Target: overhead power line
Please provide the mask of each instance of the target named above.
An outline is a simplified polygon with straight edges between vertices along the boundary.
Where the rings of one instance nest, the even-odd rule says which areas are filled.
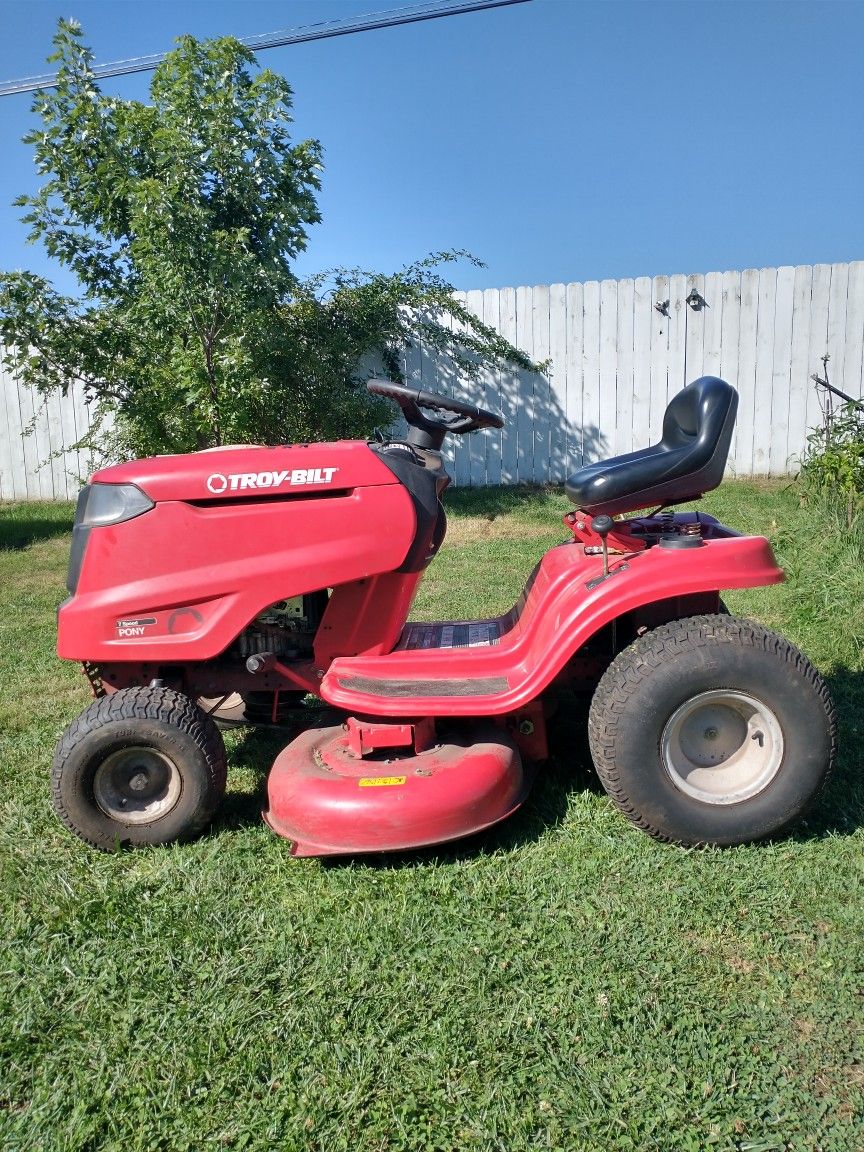
[[[355,18],[341,18],[261,35],[238,38],[240,42],[254,51],[346,35],[359,32],[396,26],[526,2],[531,0],[430,0],[427,2],[368,14]],[[93,66],[92,73],[98,79],[153,70],[169,53],[159,53]],[[0,83],[0,96],[29,92],[57,86],[57,72]]]

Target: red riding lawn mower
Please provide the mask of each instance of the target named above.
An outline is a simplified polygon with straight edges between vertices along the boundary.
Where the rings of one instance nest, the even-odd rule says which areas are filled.
[[[513,609],[494,619],[421,623],[407,620],[415,592],[446,531],[441,495],[449,483],[440,452],[445,437],[503,425],[501,416],[446,396],[373,380],[368,390],[397,402],[409,426],[406,439],[223,449],[124,463],[97,472],[79,496],[69,568],[69,597],[59,609],[59,656],[83,663],[96,697],[60,739],[53,766],[53,798],[58,814],[85,842],[105,850],[189,839],[207,826],[226,787],[226,757],[218,720],[277,725],[311,692],[334,708],[338,723],[304,729],[282,749],[270,771],[264,821],[301,856],[393,851],[457,839],[499,822],[520,806],[547,751],[547,721],[563,688],[590,691],[589,740],[597,774],[612,800],[628,818],[653,836],[685,844],[738,844],[782,833],[807,810],[829,774],[837,741],[833,708],[825,684],[809,661],[781,636],[724,612],[720,590],[774,584],[784,579],[766,539],[743,536],[703,513],[667,511],[720,485],[738,408],[736,390],[718,378],[704,377],[676,394],[665,412],[662,439],[652,447],[582,468],[565,485],[575,508],[563,518],[571,537],[542,556]],[[653,506],[656,512],[614,519]]]

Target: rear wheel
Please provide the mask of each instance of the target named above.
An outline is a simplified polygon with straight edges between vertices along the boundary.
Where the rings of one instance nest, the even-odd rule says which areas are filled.
[[[632,821],[655,837],[687,844],[729,845],[758,840],[785,831],[807,811],[830,774],[836,747],[836,720],[827,687],[811,663],[785,639],[751,622],[720,614],[673,621],[643,636],[617,656],[597,686],[589,714],[589,740],[597,774],[613,801]]]
[[[56,748],[52,773],[52,799],[58,815],[70,829],[92,846],[105,850],[128,846],[163,844],[192,838],[210,822],[225,789],[227,771],[224,744],[215,724],[187,697],[168,688],[125,688],[94,701],[66,730]]]

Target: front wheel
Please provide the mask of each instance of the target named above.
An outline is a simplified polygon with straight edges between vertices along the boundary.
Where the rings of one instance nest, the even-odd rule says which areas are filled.
[[[813,665],[788,641],[752,622],[718,614],[676,620],[648,633],[618,655],[599,682],[589,713],[589,741],[598,776],[611,799],[634,823],[655,837],[680,843],[730,845],[755,841],[784,832],[803,816],[821,790],[833,766],[836,744],[836,719],[827,687]]]
[[[64,823],[90,845],[107,851],[126,846],[164,844],[193,838],[210,820],[225,790],[227,769],[224,745],[216,724],[185,695],[167,688],[144,687],[122,689],[96,700],[67,728],[56,748],[52,773],[52,793],[55,810]]]

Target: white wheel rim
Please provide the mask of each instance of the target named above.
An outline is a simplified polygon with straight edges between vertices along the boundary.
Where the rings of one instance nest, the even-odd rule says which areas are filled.
[[[181,777],[176,765],[167,757],[151,747],[137,746],[120,750],[107,757],[96,771],[93,782],[93,792],[97,805],[107,817],[124,824],[135,825],[151,823],[167,815],[177,805],[182,789]]]
[[[661,737],[661,754],[664,767],[676,787],[685,794],[702,802],[718,805],[736,804],[755,796],[766,788],[778,773],[783,759],[784,744],[782,730],[774,712],[761,701],[746,693],[724,689],[701,693],[682,704],[667,721]]]

